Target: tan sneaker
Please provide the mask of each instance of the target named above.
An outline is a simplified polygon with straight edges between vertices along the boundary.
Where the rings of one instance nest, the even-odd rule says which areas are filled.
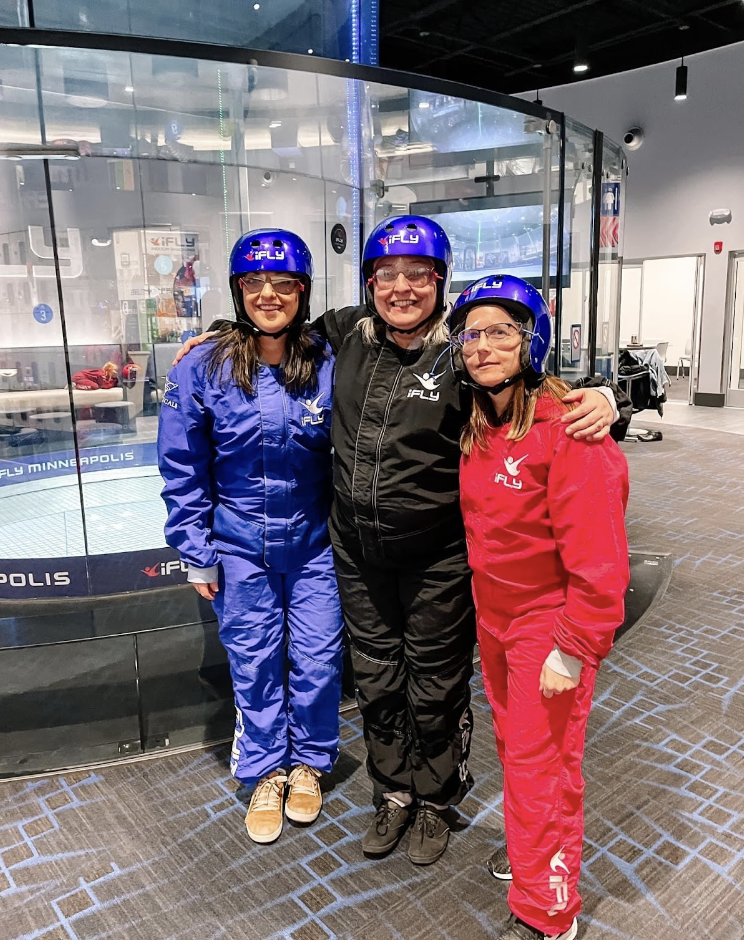
[[[300,764],[291,771],[288,780],[288,795],[285,808],[286,816],[295,822],[310,823],[316,819],[322,807],[322,795],[320,790],[319,781],[320,772],[305,764]]]
[[[245,822],[246,828],[250,837],[254,842],[263,844],[274,842],[282,832],[283,818],[284,790],[288,779],[284,771],[278,771],[273,774],[263,778],[257,784],[251,799]]]

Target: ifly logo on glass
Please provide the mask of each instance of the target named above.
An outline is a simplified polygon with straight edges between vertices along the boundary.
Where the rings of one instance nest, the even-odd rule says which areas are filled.
[[[71,583],[68,571],[56,571],[54,572],[31,572],[27,573],[23,572],[0,573],[0,586],[7,585],[11,587],[24,588],[28,586],[40,587],[59,586],[67,586]]]
[[[141,569],[143,573],[152,578],[171,575],[180,572],[188,572],[188,566],[180,560],[169,560],[171,561],[156,563],[155,565]]]
[[[264,250],[252,251],[245,255],[245,258],[250,261],[268,260],[277,261],[286,259],[284,250],[274,251],[268,249]]]

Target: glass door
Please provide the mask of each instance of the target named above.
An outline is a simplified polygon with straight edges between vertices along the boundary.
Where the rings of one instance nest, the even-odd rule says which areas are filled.
[[[725,403],[730,406],[744,407],[744,253],[732,254],[729,272],[729,312],[728,316],[730,343],[728,347],[730,351],[729,369],[728,373],[729,377]]]

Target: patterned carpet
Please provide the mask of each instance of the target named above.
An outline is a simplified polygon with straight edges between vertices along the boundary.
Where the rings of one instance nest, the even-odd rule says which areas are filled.
[[[310,829],[290,825],[274,846],[252,846],[243,829],[245,795],[228,776],[225,748],[27,782],[0,782],[0,940],[161,940],[327,940],[467,940],[497,936],[506,918],[503,890],[482,865],[501,838],[500,785],[483,688],[478,678],[473,686],[477,725],[471,767],[478,783],[459,809],[459,821],[444,859],[430,869],[413,868],[402,849],[377,863],[362,858],[358,841],[370,818],[359,721],[353,713],[343,720],[343,753],[331,780],[322,817]],[[586,752],[587,818],[581,937],[736,940],[744,936],[744,469],[739,437],[671,428],[661,443],[625,445],[633,476],[628,528],[632,547],[672,552],[676,563],[669,590],[644,623],[620,639],[600,675]]]

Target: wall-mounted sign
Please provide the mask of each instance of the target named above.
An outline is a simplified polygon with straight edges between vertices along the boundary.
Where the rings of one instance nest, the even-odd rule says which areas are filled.
[[[573,324],[571,327],[571,337],[570,360],[571,364],[575,364],[580,362],[581,354],[581,335],[582,329],[581,324]]]
[[[32,312],[34,319],[38,322],[43,324],[51,322],[53,318],[53,310],[49,305],[41,303],[35,306]]]
[[[619,243],[620,188],[620,182],[603,182],[601,190],[600,229],[600,247],[613,249],[613,253],[617,250]]]
[[[343,254],[347,245],[347,234],[343,225],[338,223],[332,227],[330,238],[333,249],[337,254]]]

